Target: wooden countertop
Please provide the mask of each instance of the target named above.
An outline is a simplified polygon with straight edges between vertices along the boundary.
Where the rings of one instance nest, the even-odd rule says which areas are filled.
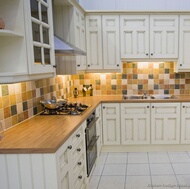
[[[112,96],[100,96],[86,97],[70,98],[69,101],[75,102],[79,102],[90,105],[90,107],[84,114],[76,116],[62,115],[38,115],[32,118],[20,123],[12,128],[5,131],[4,134],[4,138],[0,142],[0,154],[29,153],[55,153],[57,150],[71,135],[86,119],[91,112],[101,103],[127,103],[134,102],[132,103],[153,102],[190,102],[190,95],[175,95],[175,99],[167,99],[163,100],[151,99],[143,99],[123,100],[121,95],[116,95]]]

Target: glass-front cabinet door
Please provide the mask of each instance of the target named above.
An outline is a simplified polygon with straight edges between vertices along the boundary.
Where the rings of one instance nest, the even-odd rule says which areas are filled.
[[[26,5],[26,11],[28,10],[29,11],[28,18],[26,18],[26,23],[28,31],[26,32],[27,38],[27,44],[28,54],[31,56],[28,56],[29,66],[29,73],[33,74],[54,72],[55,59],[54,50],[53,33],[52,12],[52,0],[27,0]]]

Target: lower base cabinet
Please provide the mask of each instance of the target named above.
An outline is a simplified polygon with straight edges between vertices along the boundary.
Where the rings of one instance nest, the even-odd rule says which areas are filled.
[[[3,189],[60,189],[86,189],[87,184],[86,161],[85,138],[85,134],[86,120],[69,138],[55,153],[45,154],[0,154],[0,188]]]

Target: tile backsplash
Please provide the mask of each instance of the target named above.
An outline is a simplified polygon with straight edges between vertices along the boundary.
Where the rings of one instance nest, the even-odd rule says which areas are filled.
[[[83,95],[81,91],[84,84],[88,87],[92,83],[94,95],[139,94],[143,93],[144,90],[149,94],[190,94],[190,73],[174,73],[174,62],[158,63],[152,63],[140,62],[142,63],[130,62],[128,63],[124,62],[122,73],[90,73],[62,76],[57,76],[56,78],[52,78],[20,83],[5,85],[0,85],[0,121],[6,129],[37,114],[43,110],[39,100],[50,99],[54,96],[58,98],[68,98],[72,96],[72,92],[75,87],[79,89],[79,95]]]

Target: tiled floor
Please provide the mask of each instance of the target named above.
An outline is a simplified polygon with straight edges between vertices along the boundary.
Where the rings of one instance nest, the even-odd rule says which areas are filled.
[[[97,162],[90,181],[89,189],[172,189],[190,189],[190,152],[150,152],[148,153],[101,153],[101,154]]]

